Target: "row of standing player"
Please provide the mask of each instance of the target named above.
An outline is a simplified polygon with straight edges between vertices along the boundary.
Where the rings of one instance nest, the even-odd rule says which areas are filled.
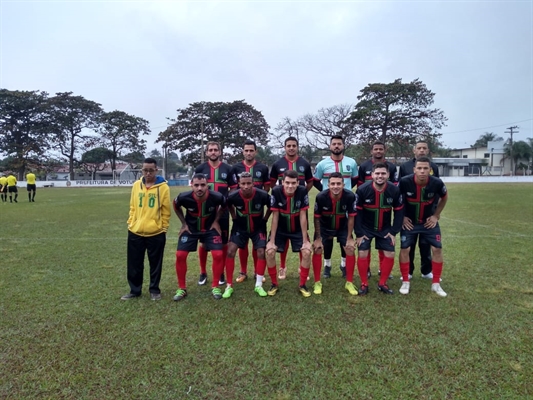
[[[0,197],[2,201],[7,203],[8,195],[9,197],[10,203],[18,203],[18,196],[17,179],[12,173],[7,176],[4,175],[0,176]],[[34,173],[30,172],[26,175],[28,198],[28,202],[35,202],[36,186],[36,177]]]
[[[219,282],[213,281],[213,294],[214,298],[230,297],[233,291],[232,282],[228,282],[228,286],[222,296],[216,284],[223,284],[224,259],[228,259],[230,265],[227,272],[233,274],[234,253],[237,247],[247,247],[248,238],[244,241],[232,237],[227,258],[225,251],[228,247],[224,246],[229,228],[229,219],[225,222],[221,222],[222,230],[217,221],[215,230],[220,236],[215,234],[207,238],[203,235],[196,237],[192,235],[188,227],[204,223],[208,220],[199,210],[198,206],[195,212],[192,203],[189,208],[185,203],[181,204],[179,198],[188,196],[198,205],[198,196],[203,197],[208,183],[216,192],[225,191],[236,186],[236,177],[244,172],[250,172],[250,186],[262,186],[268,189],[269,180],[265,179],[269,168],[255,161],[255,145],[252,141],[244,144],[244,161],[232,167],[220,162],[220,149],[217,143],[209,143],[207,149],[208,161],[197,168],[195,172],[207,177],[206,182],[197,182],[197,195],[193,194],[195,190],[193,178],[193,191],[178,196],[174,204],[176,212],[182,222],[176,262],[176,269],[180,288],[173,299],[180,300],[186,296],[184,272],[186,272],[186,256],[190,250],[195,250],[197,241],[203,242],[199,252],[202,270],[199,284],[204,284],[206,280],[205,262],[208,249],[213,253],[213,276],[218,277],[220,272],[221,277]],[[324,178],[323,183],[328,183],[332,171],[341,176],[344,183],[348,183],[350,188],[358,181],[357,168],[354,160],[343,156],[344,145],[342,137],[333,137],[331,143],[331,156],[319,163],[315,172],[315,183],[320,186],[319,178]],[[295,170],[297,174],[295,182],[301,182],[307,189],[300,188],[295,192],[305,193],[305,197],[314,183],[309,164],[298,156],[298,144],[295,138],[288,138],[285,143],[286,156],[276,162],[272,167],[270,174],[272,184],[276,182],[286,170]],[[286,239],[294,239],[290,237],[284,237],[284,242],[280,242],[276,236],[283,237],[283,233],[278,236],[273,228],[272,236],[266,248],[267,252],[266,260],[269,265],[269,274],[273,279],[273,286],[268,294],[274,295],[277,291],[277,282],[275,283],[276,274],[272,272],[272,263],[275,271],[275,261],[273,257],[274,251],[282,252],[287,249]],[[304,247],[300,253],[302,261],[300,290],[304,296],[310,295],[301,276],[308,274],[308,266],[312,247],[304,238],[303,243]],[[294,224],[296,212],[291,217],[291,210],[277,208],[276,204],[286,206],[282,199],[277,204],[274,199],[277,192],[273,191],[273,203],[271,207],[274,211],[273,224],[277,230],[279,215],[288,220],[282,226]],[[384,156],[384,145],[376,142],[373,147],[373,164]],[[259,285],[263,274],[257,273],[256,290],[262,295],[267,295]],[[316,269],[316,259],[320,254],[322,249],[318,248],[315,240],[315,254],[313,258],[314,272]],[[241,272],[236,281],[246,280],[246,273],[241,264]],[[321,282],[317,281],[315,272],[315,293],[321,292]],[[373,176],[367,169],[363,167],[360,171],[362,177]],[[188,209],[188,216],[191,220],[187,221],[181,210],[182,205]],[[380,281],[380,287],[382,291],[392,293],[385,284]],[[256,259],[255,266],[261,265],[263,257],[254,255]],[[415,148],[415,156],[418,149],[428,145],[419,142]],[[283,279],[285,270],[283,263],[279,277]],[[364,290],[365,285],[362,278],[362,286],[361,293],[365,295],[368,289]],[[284,191],[291,190],[284,187],[283,190],[277,190],[278,194],[284,195]],[[325,244],[332,247],[332,240],[325,240]],[[329,275],[328,266],[326,261],[325,277]],[[348,273],[345,266],[340,266],[344,274]],[[230,207],[233,217],[235,217],[235,208]],[[241,259],[247,260],[247,255],[241,254]],[[293,242],[293,250],[300,250],[297,244],[296,249]],[[266,238],[266,232],[263,233],[263,242]],[[352,286],[350,293],[355,294]],[[206,210],[206,203],[201,208]],[[433,172],[438,171],[432,166]],[[224,195],[217,197],[225,199]],[[361,267],[358,262],[358,266],[361,273]],[[249,215],[249,222],[253,219]],[[366,257],[360,257],[363,261]],[[218,217],[223,217],[223,213]],[[224,217],[219,220],[224,221]],[[204,225],[203,230],[207,230]],[[307,227],[302,232],[307,231]],[[194,248],[190,247],[194,243]],[[350,190],[345,192],[352,193]],[[395,176],[395,170],[392,175]],[[193,200],[196,195],[197,199]],[[321,262],[318,266],[320,269]]]

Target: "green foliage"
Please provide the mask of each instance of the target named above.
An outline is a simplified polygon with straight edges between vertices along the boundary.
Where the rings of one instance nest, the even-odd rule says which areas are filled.
[[[434,101],[434,94],[421,81],[417,79],[409,83],[402,83],[402,79],[397,79],[393,82],[388,84],[378,83],[370,84],[363,88],[353,111],[345,121],[346,138],[350,137],[350,141],[356,143],[369,143],[378,140],[388,144],[405,142],[410,143],[419,138],[441,137],[436,131],[444,126],[447,119],[442,111],[438,109],[430,108]]]
[[[509,141],[507,141],[504,147],[504,159],[512,159],[513,163],[513,173],[515,173],[518,167],[519,161],[525,160],[528,165],[530,160],[533,157],[533,149],[530,144],[524,141],[517,141],[512,143],[512,148]]]
[[[131,115],[121,111],[116,111],[104,113],[100,118],[99,126],[97,131],[101,134],[100,143],[105,147],[111,150],[112,155],[110,159],[112,171],[116,169],[116,161],[125,152],[138,152],[143,153],[146,149],[146,140],[142,139],[140,135],[147,135],[150,133],[149,122],[142,118]]]
[[[472,146],[471,144],[471,148],[474,148],[487,147],[489,141],[499,141],[504,140],[503,138],[494,133],[490,132],[485,132],[484,134],[480,135],[480,136]]]
[[[288,278],[280,283],[281,290],[275,297],[259,298],[253,292],[254,280],[238,284],[231,300],[212,300],[209,287],[195,285],[199,272],[196,252],[190,253],[188,276],[189,296],[180,304],[170,300],[176,289],[175,251],[180,224],[173,215],[168,236],[161,285],[163,301],[151,302],[147,293],[148,274],[145,269],[145,290],[141,298],[126,302],[118,299],[129,290],[126,282],[126,225],[130,188],[38,189],[35,203],[3,204],[2,223],[9,228],[2,237],[3,252],[0,266],[1,318],[0,399],[184,399],[254,399],[263,397],[277,399],[522,399],[531,398],[531,320],[533,313],[533,268],[531,261],[533,209],[523,205],[533,203],[531,184],[449,184],[450,199],[440,219],[444,244],[443,288],[450,294],[445,300],[430,293],[430,282],[420,278],[418,264],[408,297],[399,294],[398,265],[389,284],[397,293],[390,297],[377,292],[377,253],[373,250],[369,296],[348,296],[337,266],[340,254],[335,244],[333,277],[324,281],[324,294],[304,299],[298,294],[298,254],[288,253]],[[173,197],[187,188],[171,188]]]
[[[103,111],[100,104],[93,101],[88,100],[81,96],[73,96],[71,91],[63,93],[58,93],[53,97],[49,99],[48,104],[52,127],[53,144],[55,149],[59,151],[69,162],[70,179],[74,180],[74,170],[77,160],[77,156],[82,149],[89,148],[98,143],[98,138],[93,135],[88,135],[87,131],[94,130],[98,128]]]
[[[49,149],[50,142],[48,134],[50,130],[47,105],[48,93],[40,91],[12,91],[5,89],[0,89],[0,147],[5,154],[9,156],[9,169],[18,172],[18,179],[22,179],[25,170],[28,164],[37,162]]]
[[[231,163],[240,159],[242,152],[242,143],[247,139],[253,139],[258,146],[267,144],[269,126],[261,113],[243,100],[230,102],[199,102],[190,104],[188,108],[177,110],[178,114],[177,119],[170,119],[171,123],[167,129],[160,133],[157,141],[164,143],[169,151],[178,150],[182,153],[185,162],[191,165],[196,165],[200,163],[203,146],[209,141],[219,142],[222,148],[223,158]]]

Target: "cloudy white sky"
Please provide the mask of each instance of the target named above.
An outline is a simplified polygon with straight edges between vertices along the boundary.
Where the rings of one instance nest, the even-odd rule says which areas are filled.
[[[153,133],[149,139],[149,148],[155,148],[156,134],[167,126],[167,117],[175,117],[177,109],[197,101],[223,101],[244,100],[261,111],[273,129],[285,115],[293,119],[322,108],[344,103],[355,104],[360,90],[370,83],[388,83],[399,77],[405,82],[418,78],[436,94],[434,106],[442,109],[449,120],[442,132],[445,145],[456,148],[467,147],[486,131],[505,136],[507,126],[519,125],[517,140],[533,137],[533,1],[193,1],[1,1],[0,5],[0,87],[12,90],[42,90],[52,93],[69,91],[100,103],[106,111],[121,110],[149,120]]]

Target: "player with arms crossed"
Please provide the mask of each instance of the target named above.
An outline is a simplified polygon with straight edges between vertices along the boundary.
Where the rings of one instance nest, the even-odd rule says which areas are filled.
[[[267,294],[273,296],[278,292],[278,286],[275,256],[276,252],[283,252],[290,241],[293,252],[301,253],[299,290],[304,297],[308,297],[312,295],[305,285],[308,277],[311,260],[311,246],[307,232],[307,211],[309,207],[309,202],[306,188],[298,184],[298,173],[293,170],[285,170],[282,184],[273,188],[271,199],[272,220],[270,237],[266,249],[266,260],[269,274],[273,283]]]
[[[299,185],[305,187],[308,192],[313,188],[313,176],[310,164],[303,158],[298,156],[298,151],[299,145],[298,140],[294,137],[288,137],[284,143],[285,156],[277,160],[271,167],[270,175],[271,187],[275,186],[277,182],[282,183],[285,171],[289,170],[293,170],[297,172]],[[280,260],[279,279],[286,279],[286,260],[288,248],[288,245],[284,245],[285,251],[280,253]]]
[[[220,160],[221,154],[221,148],[219,142],[208,142],[206,150],[208,161],[198,166],[195,170],[195,174],[199,173],[204,175],[207,181],[209,189],[220,193],[227,199],[229,189],[233,184],[231,171],[232,167]],[[207,251],[205,246],[201,243],[198,253],[200,268],[200,276],[198,281],[198,285],[205,285],[207,282],[207,273],[206,269],[207,263]],[[223,244],[223,251],[224,253],[223,262],[225,262],[229,231],[229,216],[227,209],[220,218],[219,225],[220,225]],[[222,271],[222,276],[213,277],[213,280],[219,279],[218,284],[223,286],[226,282]]]
[[[187,192],[180,193],[173,201],[174,210],[182,224],[179,234],[176,256],[176,271],[178,283],[178,289],[173,299],[178,302],[187,296],[186,280],[187,266],[187,259],[189,252],[197,250],[198,241],[204,244],[206,251],[210,251],[212,255],[212,268],[213,276],[220,276],[223,272],[224,266],[223,243],[219,220],[226,210],[226,198],[221,193],[208,189],[208,185],[205,175],[196,173],[191,180],[192,190]],[[212,283],[212,294],[215,299],[221,299],[223,294],[217,286],[218,281],[214,279]],[[186,217],[183,213],[182,207],[187,210]]]
[[[372,180],[359,187],[356,192],[356,199],[357,215],[355,227],[358,249],[358,269],[361,281],[360,294],[365,296],[368,292],[368,272],[369,254],[372,240],[376,239],[375,248],[384,252],[383,260],[379,260],[381,273],[378,286],[378,290],[386,294],[394,294],[386,283],[394,265],[394,260],[396,236],[400,230],[403,219],[403,207],[402,196],[398,187],[389,182],[389,169],[385,163],[375,163],[372,168]],[[394,210],[394,218],[391,217]]]
[[[429,157],[418,157],[415,162],[414,175],[409,175],[401,179],[399,187],[405,201],[405,212],[401,234],[400,269],[403,281],[400,290],[400,294],[408,294],[410,290],[409,267],[409,258],[410,248],[415,245],[417,235],[421,244],[430,244],[432,254],[432,283],[431,290],[441,297],[446,297],[447,293],[441,288],[440,279],[442,273],[443,263],[441,233],[438,221],[448,199],[446,186],[440,179],[430,175],[431,163]]]
[[[228,252],[226,262],[226,271],[227,287],[224,292],[223,298],[230,298],[233,292],[233,276],[235,260],[235,254],[237,250],[247,246],[250,238],[253,244],[253,248],[257,255],[257,262],[255,265],[256,277],[255,292],[262,297],[268,296],[262,286],[266,265],[265,253],[266,241],[266,222],[264,219],[264,207],[270,208],[270,195],[264,190],[254,187],[252,175],[250,172],[242,172],[238,178],[239,186],[239,190],[233,191],[228,196],[227,203],[233,222],[230,240],[228,244]]]
[[[352,191],[345,189],[343,175],[339,172],[334,172],[329,175],[329,188],[319,193],[316,197],[314,212],[314,226],[315,230],[313,246],[314,253],[312,259],[314,278],[314,294],[322,294],[322,284],[320,280],[322,260],[322,252],[325,247],[327,242],[333,248],[333,240],[336,236],[338,243],[346,250],[346,282],[345,287],[348,292],[353,295],[359,294],[353,284],[353,278],[355,267],[355,242],[352,236],[354,228],[354,219],[356,215],[355,200],[355,195]]]
[[[344,155],[345,146],[343,137],[339,135],[333,135],[330,140],[330,156],[323,159],[317,164],[314,175],[315,187],[321,191],[328,188],[329,179],[332,173],[340,173],[344,181],[344,188],[350,189],[357,183],[357,164],[354,159]],[[331,257],[333,249],[333,240],[324,242],[324,278],[331,278]],[[343,245],[341,245],[341,262],[340,269],[343,277],[346,277],[346,253]]]
[[[270,185],[269,170],[267,166],[259,162],[255,159],[257,152],[257,148],[256,143],[252,140],[245,140],[243,148],[243,154],[244,160],[234,165],[231,172],[233,182],[231,189],[237,189],[239,186],[237,182],[240,174],[244,172],[250,173],[253,181],[253,187],[265,190],[266,192],[270,192]],[[248,250],[248,241],[246,245],[238,250],[240,266],[240,273],[236,280],[237,284],[247,279],[247,265],[249,253]],[[258,260],[257,253],[254,249],[252,252],[254,265],[257,265]]]

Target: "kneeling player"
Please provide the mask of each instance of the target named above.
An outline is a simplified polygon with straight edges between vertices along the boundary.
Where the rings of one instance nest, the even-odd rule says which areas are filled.
[[[401,179],[399,187],[405,201],[405,210],[401,234],[400,268],[402,275],[402,285],[400,289],[400,294],[408,294],[410,290],[409,271],[409,255],[410,249],[416,242],[416,238],[419,234],[421,244],[426,243],[430,244],[432,255],[432,270],[433,274],[431,290],[441,297],[446,297],[447,293],[441,288],[440,279],[442,273],[443,263],[441,233],[438,221],[447,201],[447,190],[445,185],[440,179],[430,175],[431,161],[426,157],[420,157],[415,160],[414,175],[409,175]]]
[[[312,295],[305,285],[308,277],[311,260],[311,246],[307,233],[307,209],[310,207],[306,188],[298,184],[298,173],[293,170],[286,170],[283,175],[282,185],[275,186],[272,192],[271,201],[272,220],[270,237],[266,249],[266,260],[269,274],[273,284],[267,294],[273,296],[278,292],[278,286],[275,256],[276,252],[282,253],[290,240],[293,252],[300,252],[301,257],[299,290],[305,298]]]
[[[218,222],[226,207],[226,199],[222,194],[208,189],[206,177],[202,174],[195,174],[191,180],[192,191],[180,193],[175,199],[173,203],[175,211],[182,224],[179,234],[176,256],[176,271],[179,287],[173,299],[178,302],[187,296],[186,285],[187,259],[189,252],[197,250],[198,241],[204,244],[206,251],[211,251],[213,260],[212,269],[214,277],[221,276],[224,267],[223,244],[220,226]],[[215,299],[222,299],[222,292],[217,286],[218,281],[213,278],[212,287],[212,294]],[[186,217],[183,213],[182,207],[187,210]]]
[[[265,256],[266,238],[266,221],[263,219],[265,206],[270,208],[270,196],[266,191],[254,187],[252,175],[248,172],[243,172],[237,177],[238,181],[239,190],[231,192],[228,197],[227,202],[233,221],[231,236],[228,246],[228,250],[226,262],[226,274],[227,286],[222,297],[227,298],[231,297],[233,290],[233,277],[235,262],[235,255],[238,247],[240,249],[247,247],[248,239],[252,240],[254,250],[257,254],[257,263],[255,267],[256,279],[255,292],[262,297],[268,296],[262,286],[266,264]]]
[[[399,188],[388,181],[389,175],[388,166],[384,163],[378,162],[372,166],[372,179],[358,188],[356,192],[356,200],[357,214],[355,231],[356,231],[358,250],[358,269],[361,281],[361,286],[359,294],[364,295],[368,294],[368,275],[369,253],[372,240],[376,240],[375,246],[377,250],[383,250],[384,258],[380,260],[380,275],[378,290],[386,294],[394,294],[386,283],[394,265],[395,237],[400,231],[403,217],[403,203]],[[394,218],[391,226],[392,210],[394,210]]]
[[[322,261],[322,255],[325,243],[329,243],[332,248],[334,237],[345,250],[346,254],[346,282],[345,287],[348,292],[353,295],[359,294],[353,284],[353,277],[355,266],[355,242],[352,237],[352,233],[354,228],[354,217],[356,216],[355,199],[354,193],[349,190],[344,189],[344,178],[340,172],[332,172],[329,177],[329,188],[319,193],[316,197],[314,212],[314,221],[315,233],[313,247],[314,252],[312,261],[314,276],[314,294],[322,294],[322,284],[320,281]]]

